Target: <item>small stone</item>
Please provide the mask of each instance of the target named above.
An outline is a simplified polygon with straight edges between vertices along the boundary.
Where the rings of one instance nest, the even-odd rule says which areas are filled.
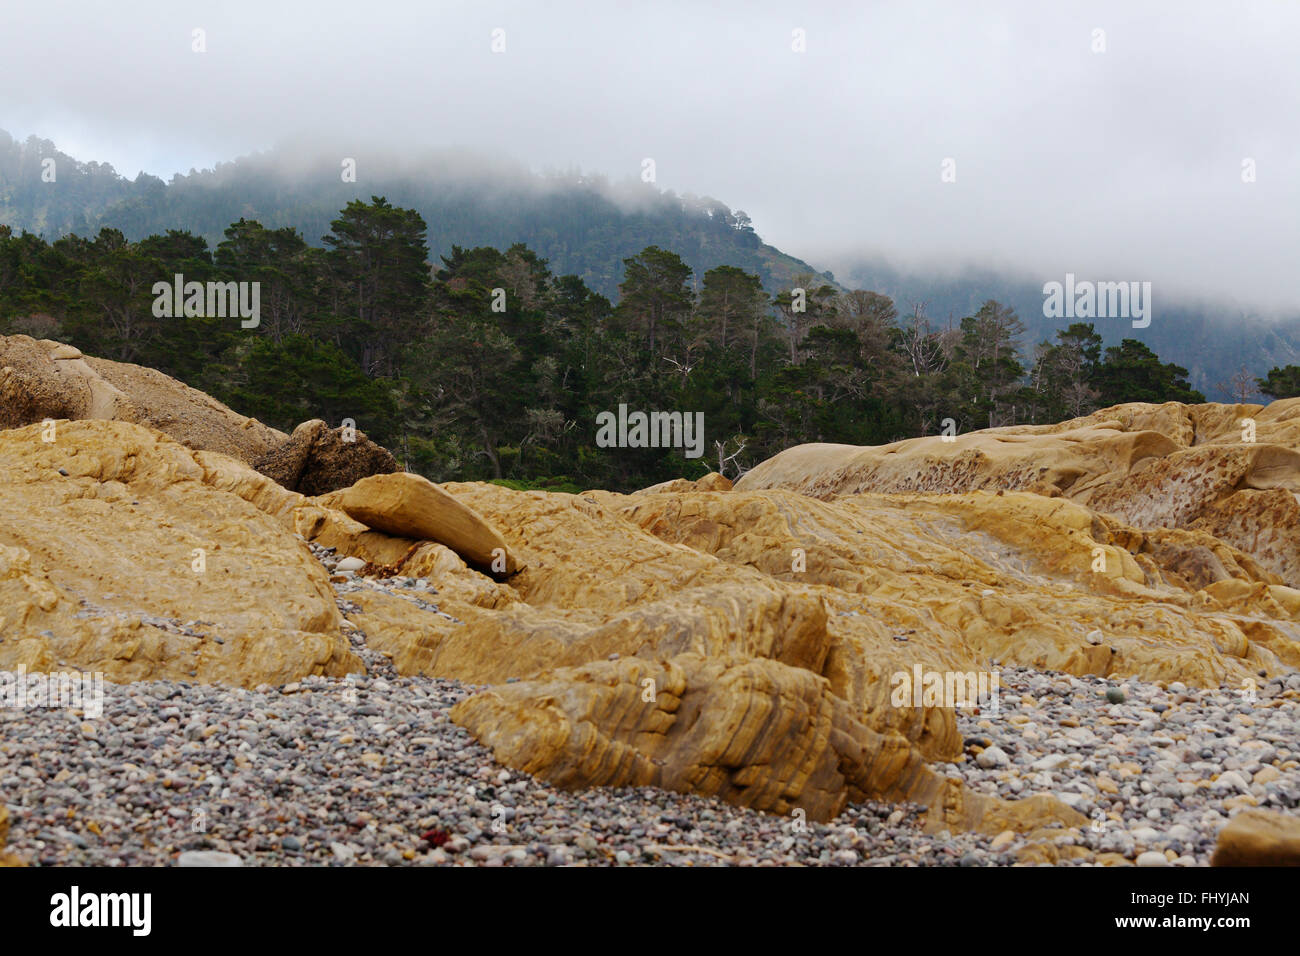
[[[1263,767],[1254,774],[1253,779],[1253,783],[1258,784],[1265,784],[1276,780],[1281,777],[1281,773],[1275,766],[1268,765]]]
[[[976,758],[976,762],[981,768],[989,769],[1006,766],[1010,764],[1010,759],[1006,753],[1000,748],[996,746],[992,746],[982,751]]]
[[[1036,761],[1031,765],[1034,770],[1051,772],[1058,769],[1066,765],[1070,762],[1070,757],[1065,754],[1051,754]]]
[[[1158,851],[1151,850],[1144,852],[1137,857],[1136,864],[1139,867],[1162,867],[1169,866],[1170,862],[1164,854]]]

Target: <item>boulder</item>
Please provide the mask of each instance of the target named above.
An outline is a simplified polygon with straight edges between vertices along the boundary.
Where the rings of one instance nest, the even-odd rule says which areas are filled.
[[[284,442],[287,435],[239,414],[209,396],[153,369],[87,356],[72,346],[22,335],[0,336],[0,428],[15,428],[52,419],[125,421],[153,427],[192,449],[217,451],[249,462]]]
[[[445,545],[470,563],[499,574],[515,574],[520,566],[499,532],[471,507],[423,477],[407,473],[368,476],[347,488],[323,499],[323,503],[342,511],[371,529],[404,538],[437,542]]]
[[[1211,866],[1300,866],[1300,818],[1273,811],[1249,809],[1237,813],[1219,832],[1211,862]]]
[[[913,801],[927,806],[926,829],[1026,830],[1058,821],[1069,827],[1087,823],[1082,815],[1049,797],[1011,803],[979,795],[928,768],[926,758],[898,734],[880,734],[860,722],[847,702],[831,693],[828,682],[811,671],[762,658],[685,654],[658,661],[636,658],[561,669],[535,681],[501,685],[457,703],[451,716],[493,749],[497,760],[563,786],[653,786],[717,797],[732,803],[784,815],[801,808],[809,820],[830,821],[849,803],[868,800]]]
[[[287,489],[311,496],[317,496],[348,487],[365,477],[401,471],[396,461],[386,449],[367,438],[363,432],[353,429],[338,428],[331,430],[323,420],[312,420],[299,425],[285,442],[251,462],[254,468]]]

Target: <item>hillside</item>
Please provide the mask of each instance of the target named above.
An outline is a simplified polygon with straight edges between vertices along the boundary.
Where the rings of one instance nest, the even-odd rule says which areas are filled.
[[[1263,376],[1270,368],[1300,364],[1300,307],[1292,315],[1266,316],[1241,303],[1219,304],[1183,301],[1164,295],[1158,287],[1153,291],[1154,309],[1151,326],[1137,329],[1126,319],[1097,319],[1093,321],[1106,346],[1118,345],[1123,338],[1136,338],[1164,359],[1188,369],[1188,383],[1215,401],[1242,400],[1225,386],[1243,366],[1253,377]],[[833,265],[841,282],[852,287],[871,289],[894,298],[901,313],[910,312],[914,304],[923,303],[925,312],[937,325],[956,324],[990,298],[1013,307],[1026,325],[1023,343],[1027,352],[1037,343],[1051,338],[1073,320],[1046,317],[1043,313],[1043,282],[1063,279],[1061,275],[1036,277],[1004,274],[982,269],[970,269],[947,275],[927,274],[890,265],[879,259],[857,259]],[[1258,393],[1245,396],[1250,401],[1260,400]]]
[[[1015,308],[1027,327],[1021,343],[1026,355],[1071,322],[1043,316],[1042,280],[984,270],[969,270],[948,276],[896,268],[879,259],[848,258],[831,273],[762,241],[745,214],[711,198],[675,194],[638,181],[612,182],[605,177],[577,172],[538,174],[515,164],[461,152],[428,153],[419,157],[378,155],[358,160],[357,182],[343,182],[340,163],[319,147],[265,152],[173,177],[170,183],[144,173],[129,181],[107,164],[80,161],[35,136],[20,143],[0,129],[0,223],[52,239],[71,233],[91,237],[104,227],[118,228],[130,241],[180,228],[201,236],[215,249],[230,224],[242,218],[298,229],[309,244],[319,247],[340,207],[381,194],[395,205],[418,210],[428,225],[428,247],[434,262],[459,247],[528,245],[558,275],[579,275],[592,290],[616,300],[624,260],[652,244],[676,252],[692,269],[695,290],[708,269],[727,264],[758,275],[769,294],[788,289],[799,274],[817,273],[837,288],[869,289],[894,298],[901,314],[920,303],[935,326],[954,325],[992,298]],[[1264,317],[1243,306],[1218,306],[1168,298],[1159,292],[1152,326],[1134,330],[1126,320],[1097,320],[1095,324],[1107,347],[1133,337],[1167,360],[1187,369],[1189,384],[1214,400],[1259,399],[1260,395],[1231,395],[1230,380],[1244,368],[1253,379],[1273,368],[1300,363],[1300,316]],[[58,184],[42,183],[42,160],[54,159]]]
[[[358,159],[357,182],[343,182],[341,163],[324,150],[267,152],[176,176],[168,183],[145,173],[130,181],[105,164],[82,162],[59,151],[52,142],[32,137],[21,144],[0,129],[0,223],[52,239],[71,233],[91,237],[103,227],[119,228],[130,241],[180,228],[201,236],[214,248],[231,223],[246,217],[271,228],[289,226],[298,229],[309,244],[320,245],[339,209],[351,201],[384,195],[392,204],[417,210],[428,225],[428,247],[435,263],[455,246],[508,248],[522,242],[544,259],[556,275],[576,274],[598,293],[615,298],[624,259],[653,244],[676,251],[700,278],[714,266],[731,265],[759,275],[770,292],[789,287],[794,276],[819,270],[761,241],[744,214],[708,197],[680,196],[637,181],[621,183],[577,172],[538,175],[519,166],[458,152],[429,153],[419,157],[378,156]],[[42,183],[42,160],[53,158],[58,182]]]

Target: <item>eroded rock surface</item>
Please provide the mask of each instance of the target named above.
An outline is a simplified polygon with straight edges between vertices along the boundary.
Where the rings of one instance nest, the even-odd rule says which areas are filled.
[[[340,618],[326,574],[283,523],[220,486],[257,473],[231,458],[189,450],[158,432],[122,421],[59,421],[54,442],[45,442],[40,424],[0,432],[0,669],[99,671],[116,682],[162,678],[243,684],[280,683],[308,673],[340,675],[361,668],[340,633]]]
[[[738,482],[737,490],[784,488],[826,499],[861,492],[912,492],[949,494],[975,490],[1026,491],[1053,497],[1062,496],[1142,529],[1168,528],[1202,530],[1245,552],[1291,587],[1300,585],[1300,399],[1287,399],[1267,405],[1122,405],[1059,425],[988,429],[945,440],[941,437],[913,439],[877,447],[813,444],[794,447],[755,467]]]

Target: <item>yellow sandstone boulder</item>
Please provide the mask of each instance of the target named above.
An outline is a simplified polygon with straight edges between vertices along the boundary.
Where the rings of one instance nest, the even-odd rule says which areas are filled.
[[[408,472],[368,476],[348,488],[319,498],[321,503],[342,511],[371,529],[404,538],[434,541],[445,545],[472,563],[502,574],[514,574],[520,567],[499,533],[470,507],[423,477]]]

